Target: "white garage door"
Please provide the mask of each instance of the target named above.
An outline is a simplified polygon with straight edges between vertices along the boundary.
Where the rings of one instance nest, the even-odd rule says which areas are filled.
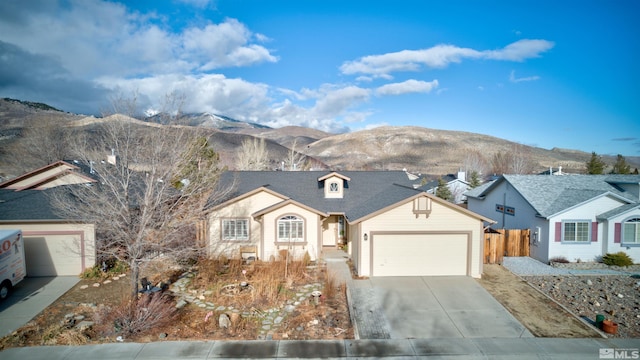
[[[38,276],[78,276],[82,271],[82,259],[80,252],[79,240],[77,236],[69,235],[60,235],[30,236],[24,235],[25,247],[25,257],[27,268],[27,276],[37,277]]]
[[[372,276],[432,276],[455,275],[468,275],[469,249],[468,234],[408,234],[398,233],[396,234],[375,234],[372,238],[373,251],[372,256]]]

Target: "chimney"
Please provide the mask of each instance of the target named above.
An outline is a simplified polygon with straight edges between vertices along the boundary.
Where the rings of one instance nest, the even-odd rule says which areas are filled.
[[[466,172],[462,170],[459,170],[457,176],[458,179],[462,181],[466,181]]]
[[[113,165],[116,165],[117,161],[117,158],[115,154],[115,151],[112,147],[111,151],[111,155],[108,155],[107,158],[107,162]]]

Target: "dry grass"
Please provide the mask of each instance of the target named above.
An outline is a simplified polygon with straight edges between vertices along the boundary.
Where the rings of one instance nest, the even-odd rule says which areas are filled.
[[[307,273],[308,259],[287,261],[286,251],[277,260],[269,262],[256,261],[245,265],[242,260],[221,258],[215,259],[202,259],[198,265],[198,275],[194,281],[193,287],[203,288],[213,292],[205,300],[224,306],[232,305],[236,307],[241,304],[240,310],[248,310],[252,308],[261,308],[267,306],[275,306],[286,300],[290,295],[291,290],[297,285],[313,280]],[[243,281],[249,285],[245,287],[239,286]]]
[[[175,304],[170,296],[159,293],[151,295],[143,295],[139,300],[124,300],[118,305],[110,307],[106,307],[97,313],[96,320],[96,331],[102,336],[111,336],[117,334],[138,334],[147,332],[155,328],[164,326],[171,323],[177,319],[177,311]]]

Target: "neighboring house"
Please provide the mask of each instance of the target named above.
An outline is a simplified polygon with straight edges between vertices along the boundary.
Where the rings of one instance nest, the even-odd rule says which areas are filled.
[[[555,257],[564,257],[571,261],[598,261],[605,253],[626,252],[636,263],[640,262],[640,175],[569,175],[565,176],[533,175],[504,175],[498,179],[467,192],[469,210],[499,220],[493,228],[518,229],[530,229],[532,234],[530,256],[544,262]]]
[[[483,236],[484,225],[493,221],[417,189],[404,171],[274,172],[225,172],[218,183],[219,189],[232,189],[230,195],[214,204],[208,210],[208,236],[211,255],[224,254],[238,258],[241,247],[255,247],[257,257],[264,260],[276,258],[283,249],[293,256],[300,257],[308,253],[312,260],[321,257],[323,247],[334,247],[342,243],[346,244],[357,274],[367,276],[466,275],[480,278],[482,272]]]
[[[79,166],[62,161],[54,163],[10,180],[0,183],[0,229],[20,229],[23,233],[28,276],[76,276],[86,269],[95,265],[96,252],[95,247],[95,225],[61,218],[52,209],[49,194],[58,186],[87,184],[96,181],[82,172]]]
[[[453,197],[452,202],[456,204],[461,204],[466,202],[465,192],[470,189],[470,184],[466,181],[466,177],[465,172],[459,171],[457,175],[449,174],[442,177],[444,181],[449,189]],[[430,194],[435,195],[439,184],[439,180],[435,180],[426,183],[418,188]]]

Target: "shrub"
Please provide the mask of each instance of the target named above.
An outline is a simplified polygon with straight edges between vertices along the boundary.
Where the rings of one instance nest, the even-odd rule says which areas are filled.
[[[117,334],[125,334],[143,333],[152,329],[167,325],[177,320],[178,312],[172,299],[168,296],[163,294],[158,293],[151,295],[146,295],[139,299],[133,301],[128,299],[124,300],[119,304],[115,306],[102,309],[98,314],[97,319],[97,330],[101,335],[106,336]]]
[[[562,256],[557,256],[550,259],[550,262],[563,263],[569,263],[569,261],[566,257]]]
[[[103,277],[103,273],[99,266],[98,267],[97,265],[90,268],[85,269],[80,275],[81,278],[86,279],[95,279]]]
[[[325,275],[324,284],[322,294],[325,298],[326,300],[330,300],[334,298],[336,296],[337,286],[338,286],[336,277],[335,276],[332,272],[327,272]]]
[[[311,258],[307,250],[304,255],[302,261],[302,265],[306,267],[307,266],[311,263]]]
[[[113,259],[108,260],[110,261],[104,261],[104,264],[97,264],[90,268],[85,269],[80,275],[81,278],[86,279],[98,279],[106,277],[110,275],[124,273],[128,271],[128,265],[124,262]],[[106,268],[106,272],[105,272],[103,268]]]
[[[604,255],[602,259],[604,264],[609,265],[625,267],[633,265],[633,261],[626,253],[621,251],[617,253],[608,253]]]

